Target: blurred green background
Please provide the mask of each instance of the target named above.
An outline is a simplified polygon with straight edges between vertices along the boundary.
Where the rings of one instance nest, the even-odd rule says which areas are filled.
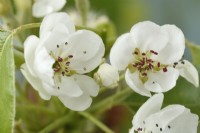
[[[118,34],[121,34],[125,32],[128,32],[133,25],[134,24],[140,21],[149,20],[161,25],[166,24],[174,24],[181,28],[185,35],[188,39],[200,44],[200,1],[198,0],[90,0],[91,2],[91,8],[92,10],[100,13],[107,14],[112,21],[116,24],[117,28]],[[68,3],[69,4],[74,7],[74,0],[68,0]]]

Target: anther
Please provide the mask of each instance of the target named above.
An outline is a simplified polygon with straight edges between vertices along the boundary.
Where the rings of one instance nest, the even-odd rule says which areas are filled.
[[[150,52],[156,55],[158,55],[158,53],[152,50],[150,50]]]
[[[156,127],[158,127],[158,124],[156,124]]]
[[[70,62],[66,62],[66,65],[69,66]]]
[[[167,68],[165,68],[167,67],[163,68],[163,72],[167,72]]]
[[[160,67],[160,62],[158,62],[157,66]]]
[[[65,45],[69,44],[67,43],[69,42],[65,42]]]
[[[59,48],[59,45],[57,45],[57,48]]]
[[[169,124],[168,126],[169,130],[171,127]]]
[[[84,51],[82,52],[85,54],[88,52]]]
[[[141,54],[144,56],[147,54],[143,53]]]
[[[84,69],[84,71],[88,70],[85,68],[87,67],[82,68]]]
[[[177,65],[178,63],[179,62],[175,62],[174,65]]]
[[[72,58],[73,58],[73,55],[70,55],[67,57]]]
[[[183,64],[185,64],[185,62],[183,61],[180,62]]]
[[[60,57],[58,57],[58,62],[62,62],[64,60]]]
[[[135,51],[134,54],[138,55],[138,52]]]
[[[160,128],[160,131],[162,131],[162,128]]]
[[[143,73],[142,76],[147,76],[147,73]]]
[[[66,75],[65,74],[64,70],[62,73],[62,76]]]
[[[60,89],[59,85],[57,88]]]
[[[60,69],[61,68],[53,68],[54,72],[58,72]]]

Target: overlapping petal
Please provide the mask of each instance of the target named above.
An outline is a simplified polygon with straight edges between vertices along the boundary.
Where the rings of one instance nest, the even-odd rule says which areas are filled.
[[[134,60],[133,55],[134,49],[138,47],[137,46],[132,39],[132,37],[130,33],[126,33],[126,34],[121,35],[116,41],[112,48],[111,47],[110,56],[110,61],[111,65],[115,67],[119,70],[123,70],[127,67],[129,63]]]
[[[40,31],[40,37],[45,37],[48,32],[53,32],[64,33],[69,34],[75,32],[75,26],[73,22],[71,20],[68,14],[66,13],[58,12],[60,13],[53,13],[46,16],[43,20],[41,24]],[[61,28],[63,29],[60,29]]]
[[[144,96],[146,96],[150,97],[151,95],[150,91],[146,89],[144,85],[140,79],[139,78],[139,74],[138,72],[132,73],[128,70],[130,69],[126,70],[125,77],[125,79],[127,83],[130,87],[132,89],[136,92]]]
[[[176,82],[179,76],[179,71],[171,67],[168,67],[167,70],[167,72],[163,72],[163,70],[158,71],[160,72],[154,72],[156,73],[152,72],[148,73],[148,79],[145,83],[144,85],[146,89],[148,89],[150,91],[160,93],[160,92],[164,92],[168,91],[173,88],[176,84]]]
[[[160,94],[156,94],[146,101],[140,108],[135,115],[132,122],[134,129],[137,130],[139,128],[144,127],[144,122],[148,116],[149,117],[152,114],[157,112],[160,111],[163,101],[164,96],[163,95],[161,92]]]

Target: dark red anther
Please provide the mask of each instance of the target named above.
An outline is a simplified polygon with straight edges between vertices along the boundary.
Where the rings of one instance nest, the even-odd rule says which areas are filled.
[[[143,53],[141,54],[144,56],[147,54]]]
[[[67,57],[72,58],[73,58],[73,55],[70,55]]]
[[[58,72],[60,69],[61,68],[53,68],[54,72]]]
[[[66,65],[69,66],[70,62],[66,62]]]
[[[64,60],[60,57],[58,57],[58,62],[62,62]]]
[[[137,67],[138,65],[138,63],[133,64],[133,67]]]
[[[165,68],[167,67],[163,68],[163,72],[167,72],[167,68]]]
[[[66,75],[65,74],[65,72],[62,72],[62,76]]]
[[[146,76],[147,76],[147,73],[144,73],[141,75]]]
[[[158,55],[158,53],[152,50],[150,50],[150,52],[156,55]]]
[[[160,67],[160,62],[158,62],[157,66]]]
[[[149,67],[151,70],[153,67],[153,66],[150,62]]]
[[[138,52],[135,51],[134,54],[138,55]]]

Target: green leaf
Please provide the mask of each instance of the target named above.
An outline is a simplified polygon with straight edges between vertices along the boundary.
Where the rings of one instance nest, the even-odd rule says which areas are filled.
[[[200,65],[200,45],[193,43],[187,40],[186,41],[186,47],[187,45],[190,50],[192,57],[193,63],[196,65]]]
[[[13,131],[14,124],[15,110],[15,99],[14,80],[14,60],[12,44],[12,34],[8,35],[8,32],[2,31],[0,31],[0,45],[1,49],[0,56],[0,133],[12,133]]]

